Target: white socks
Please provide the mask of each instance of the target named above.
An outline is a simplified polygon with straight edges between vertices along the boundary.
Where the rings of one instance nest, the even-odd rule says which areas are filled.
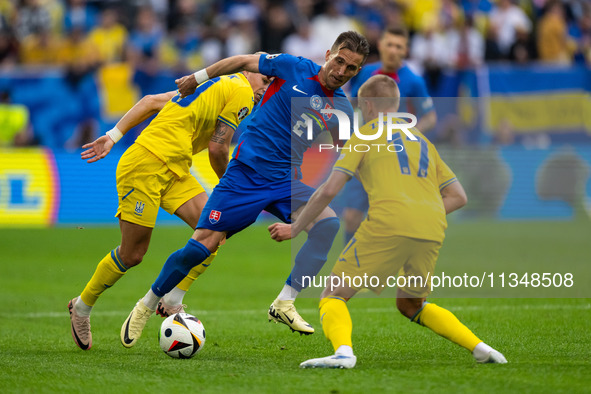
[[[150,289],[143,298],[142,300],[145,306],[149,308],[150,310],[154,311],[156,308],[160,299],[154,292]]]
[[[351,357],[355,355],[353,353],[352,347],[351,347],[347,345],[342,345],[336,350],[335,354]]]
[[[299,293],[298,291],[289,285],[285,284],[278,296],[277,299],[283,301],[295,301]]]
[[[477,361],[487,359],[491,351],[495,350],[494,349],[488,345],[483,342],[479,342],[476,346],[472,352],[472,353],[474,357]]]
[[[186,291],[182,290],[177,287],[175,287],[161,299],[166,304],[172,306],[176,306],[182,304],[183,299],[185,294],[186,294]]]
[[[93,307],[91,306],[86,305],[81,299],[81,297],[78,297],[74,307],[75,310],[77,315],[84,317],[90,316],[91,311]]]

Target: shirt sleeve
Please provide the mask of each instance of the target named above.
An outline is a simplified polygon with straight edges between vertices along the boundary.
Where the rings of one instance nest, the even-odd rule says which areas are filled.
[[[431,143],[430,149],[433,149],[435,153],[436,159],[437,180],[439,185],[439,189],[440,191],[449,185],[457,181],[457,177],[447,164],[442,160],[434,146]]]
[[[361,141],[359,139],[356,135],[353,135],[341,150],[341,154],[334,165],[333,170],[343,172],[353,177],[354,177],[365,155],[365,152],[358,152],[351,148]]]
[[[242,88],[235,89],[232,95],[222,110],[218,118],[218,120],[226,124],[235,130],[243,119],[251,112],[253,105],[253,94],[251,89],[247,87],[240,87]]]
[[[288,54],[268,54],[266,55],[262,54],[259,59],[259,73],[269,76],[275,76],[283,79],[287,79],[294,74],[293,70],[295,65],[301,59]]]

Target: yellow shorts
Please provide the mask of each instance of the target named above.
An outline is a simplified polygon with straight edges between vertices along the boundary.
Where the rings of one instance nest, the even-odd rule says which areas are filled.
[[[139,144],[133,144],[123,155],[118,164],[116,174],[117,191],[119,198],[119,205],[116,216],[126,221],[147,227],[154,228],[159,206],[172,215],[183,204],[204,191],[203,187],[199,183],[192,175],[188,174],[179,179],[165,164],[148,150]]]
[[[351,277],[351,287],[359,289],[367,288],[379,294],[387,287],[393,287],[397,282],[395,277],[400,274],[406,276],[406,280],[398,280],[399,284],[405,284],[399,288],[412,296],[422,298],[427,296],[430,292],[430,283],[438,256],[441,243],[427,240],[423,240],[401,236],[395,236],[382,239],[359,239],[353,238],[342,252],[332,271],[336,275],[340,277]],[[423,279],[409,280],[410,276],[415,277],[419,276]],[[368,279],[361,280],[366,274]],[[359,282],[364,285],[358,286]]]

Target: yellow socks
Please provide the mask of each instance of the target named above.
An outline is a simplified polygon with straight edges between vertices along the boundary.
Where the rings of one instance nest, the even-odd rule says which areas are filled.
[[[112,286],[124,275],[127,270],[127,268],[121,261],[117,247],[105,256],[99,263],[91,279],[87,284],[80,296],[81,300],[87,305],[92,307],[100,295],[108,288]]]
[[[321,299],[319,306],[320,318],[323,329],[325,335],[331,342],[335,351],[341,346],[344,345],[352,347],[352,341],[351,337],[352,333],[352,321],[345,301],[343,298],[331,296],[326,298]]]
[[[453,313],[432,303],[425,303],[423,307],[411,320],[430,329],[439,335],[467,349],[472,352],[478,343],[482,342],[479,338],[474,335],[465,325],[461,323]]]
[[[208,268],[212,261],[217,255],[217,251],[209,256],[203,263],[195,267],[193,267],[189,273],[176,287],[185,292],[188,291],[193,282]]]

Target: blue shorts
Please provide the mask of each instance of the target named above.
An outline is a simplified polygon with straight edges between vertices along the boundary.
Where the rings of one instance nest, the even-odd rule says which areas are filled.
[[[315,189],[295,179],[288,179],[277,181],[270,181],[260,175],[248,166],[235,159],[232,159],[223,177],[214,189],[203,210],[196,228],[204,228],[219,232],[226,232],[227,237],[239,232],[255,222],[259,214],[264,210],[272,214],[285,223],[291,223],[291,214],[309,200]]]
[[[345,186],[343,193],[343,205],[345,209],[355,209],[362,212],[366,213],[368,211],[369,207],[368,197],[360,181],[354,176]]]

